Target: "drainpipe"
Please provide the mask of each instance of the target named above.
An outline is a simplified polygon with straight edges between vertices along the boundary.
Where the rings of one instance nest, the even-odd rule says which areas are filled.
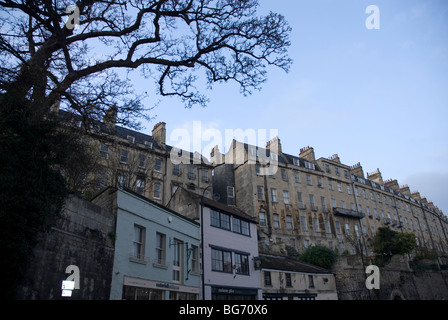
[[[204,275],[205,271],[204,264],[204,229],[203,224],[204,226],[203,213],[203,200],[205,192],[210,186],[210,183],[204,190],[200,199],[200,218],[201,238],[201,259],[202,269],[201,276],[202,296],[202,300],[205,300],[205,288]]]
[[[355,190],[355,186],[352,178],[351,183],[351,184],[353,191],[354,201],[355,199],[356,210],[358,214],[359,219],[358,221],[360,229],[361,234],[361,238],[364,246],[366,249],[366,254],[367,252],[367,248],[362,228],[361,220],[362,218],[358,210],[359,207]],[[358,240],[360,249],[361,249],[361,259],[363,267],[364,270],[366,270],[366,267],[364,259],[362,246],[361,244],[361,240]],[[370,290],[366,288],[368,293],[369,299],[369,300],[373,300],[370,294]],[[364,271],[364,275],[365,280],[367,280],[367,275]]]
[[[272,235],[272,228],[270,216],[269,201],[270,194],[269,193],[267,179],[267,175],[264,175],[264,187],[265,191],[266,209],[266,217],[268,229],[268,232],[269,242]]]

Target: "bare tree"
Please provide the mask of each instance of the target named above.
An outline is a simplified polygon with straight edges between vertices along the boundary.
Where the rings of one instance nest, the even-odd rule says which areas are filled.
[[[0,206],[3,210],[0,219],[0,251],[2,276],[0,280],[2,298],[13,298],[31,257],[38,233],[50,228],[61,209],[71,183],[71,188],[84,188],[82,175],[76,170],[82,165],[71,151],[80,152],[84,148],[76,148],[78,141],[62,134],[58,127],[58,119],[50,114],[51,107],[60,101],[63,107],[82,116],[87,128],[94,128],[98,121],[109,120],[111,106],[117,107],[116,123],[135,128],[139,127],[139,120],[148,116],[148,107],[144,106],[145,92],[135,93],[129,78],[129,71],[138,70],[155,85],[160,96],[179,96],[187,108],[195,104],[205,105],[208,99],[195,87],[200,74],[204,76],[209,87],[218,82],[234,80],[239,84],[243,95],[259,88],[266,79],[268,65],[277,66],[287,71],[291,63],[287,55],[289,27],[283,16],[273,13],[261,17],[256,15],[257,0],[77,0],[74,7],[72,0],[0,0],[0,155]],[[68,181],[68,162],[73,164],[72,181]],[[54,169],[65,165],[66,178]]]
[[[104,160],[104,165],[101,172],[103,176],[102,178],[106,181],[106,185],[111,185],[115,187],[126,187],[146,196],[149,190],[152,176],[151,174],[155,166],[153,155],[146,150],[131,147],[124,145],[115,144],[110,146],[108,155]]]
[[[196,89],[195,84],[199,74],[203,73],[209,86],[216,82],[233,80],[239,84],[243,94],[249,94],[266,80],[266,66],[273,65],[288,71],[291,61],[287,54],[290,28],[282,15],[271,13],[263,17],[257,16],[258,0],[159,0],[139,1],[103,0],[99,1],[79,0],[74,7],[71,0],[0,0],[0,61],[0,92],[7,98],[31,101],[33,105],[33,116],[40,119],[56,101],[60,100],[88,120],[98,120],[103,118],[107,109],[116,103],[119,115],[118,122],[125,125],[138,127],[137,119],[145,115],[146,108],[142,104],[143,93],[135,94],[128,78],[120,75],[118,71],[139,69],[145,77],[153,79],[161,96],[179,96],[188,108],[196,104],[205,105],[208,99]]]

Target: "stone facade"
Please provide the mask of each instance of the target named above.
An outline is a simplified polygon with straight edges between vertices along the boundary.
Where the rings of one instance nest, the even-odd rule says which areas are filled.
[[[48,234],[42,234],[39,244],[34,248],[34,257],[29,268],[29,272],[23,285],[18,289],[18,299],[35,300],[50,300],[67,299],[62,297],[62,281],[68,278],[69,274],[65,273],[68,266],[73,265],[79,267],[79,289],[73,290],[71,299],[78,300],[108,300],[109,296],[112,274],[112,266],[114,255],[115,216],[109,211],[85,200],[73,196],[67,199],[61,218],[57,220],[55,225]]]
[[[310,147],[302,148],[298,156],[282,153],[280,139],[275,138],[264,148],[253,146],[234,140],[226,154],[222,156],[216,146],[211,152],[212,161],[225,175],[214,174],[214,190],[226,191],[228,187],[234,187],[235,205],[259,221],[260,250],[285,253],[285,245],[292,246],[301,254],[309,245],[324,245],[340,253],[355,254],[362,251],[364,255],[371,255],[370,243],[379,227],[387,226],[398,232],[411,232],[415,234],[419,246],[436,250],[441,259],[440,263],[447,264],[448,248],[448,222],[446,216],[432,203],[421,197],[417,191],[411,193],[408,186],[399,187],[396,180],[383,181],[380,170],[376,170],[365,177],[362,167],[359,163],[353,166],[344,165],[337,154],[327,158],[315,159],[314,149]],[[277,160],[277,167],[272,174],[263,174],[264,165],[259,159],[260,154]],[[221,201],[228,201],[227,195],[219,194]]]
[[[334,274],[325,269],[283,256],[269,255],[260,255],[261,261],[261,281],[263,292],[263,298],[267,300],[337,300],[338,298]]]
[[[60,117],[65,120],[65,123],[77,129],[87,131],[82,140],[89,145],[92,159],[92,168],[86,173],[86,177],[79,177],[85,182],[83,187],[79,191],[89,198],[108,186],[129,188],[146,197],[161,204],[166,205],[177,187],[181,186],[199,194],[209,197],[213,194],[211,181],[213,168],[210,162],[200,154],[174,148],[166,143],[166,122],[160,122],[155,125],[150,136],[137,131],[114,125],[112,115],[103,122],[97,124],[92,128],[85,128],[81,120],[76,115],[59,110]]]
[[[383,267],[379,267],[379,289],[368,290],[365,285],[366,279],[366,273],[359,255],[340,256],[333,266],[331,271],[335,273],[336,283],[338,290],[339,299],[344,300],[444,300],[448,299],[448,270],[435,270],[415,271],[410,268],[407,257],[398,255],[392,257],[391,262]]]

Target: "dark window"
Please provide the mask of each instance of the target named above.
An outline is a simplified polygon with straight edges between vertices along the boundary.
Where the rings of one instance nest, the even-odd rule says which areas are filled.
[[[222,229],[230,230],[230,216],[226,214],[222,213],[216,211],[211,209],[211,225]]]

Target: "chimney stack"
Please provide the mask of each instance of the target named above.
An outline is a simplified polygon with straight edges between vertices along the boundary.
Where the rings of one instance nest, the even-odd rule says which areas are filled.
[[[218,165],[224,163],[224,155],[222,155],[220,151],[218,145],[216,145],[211,151],[210,155],[211,157],[211,161],[213,165]]]
[[[281,145],[280,140],[278,137],[279,136],[274,137],[274,138],[267,142],[266,149],[272,151],[278,155],[282,153]]]
[[[409,186],[407,184],[400,187],[400,192],[405,195],[410,196],[411,196],[411,194]]]
[[[420,195],[419,191],[414,191],[411,193],[411,197],[415,200],[417,200],[421,201],[422,199]]]
[[[340,164],[341,162],[339,157],[338,154],[335,154],[327,158],[330,160]]]
[[[103,116],[103,121],[111,130],[114,129],[117,121],[117,108],[115,104],[109,108],[106,112],[104,118]]]
[[[385,186],[390,188],[396,191],[400,191],[400,188],[398,183],[396,179],[388,179],[390,180],[386,180],[384,183]]]
[[[158,122],[154,127],[152,131],[152,135],[154,140],[163,148],[166,146],[166,123],[164,122]]]
[[[359,161],[358,163],[350,167],[351,174],[364,178],[364,173],[361,165]]]
[[[308,147],[301,148],[300,151],[299,157],[303,158],[306,160],[311,161],[315,161],[315,157],[314,150],[312,147],[306,146]]]
[[[377,170],[371,173],[367,173],[367,177],[368,179],[373,181],[379,184],[384,185],[384,184],[380,170],[377,167]]]

